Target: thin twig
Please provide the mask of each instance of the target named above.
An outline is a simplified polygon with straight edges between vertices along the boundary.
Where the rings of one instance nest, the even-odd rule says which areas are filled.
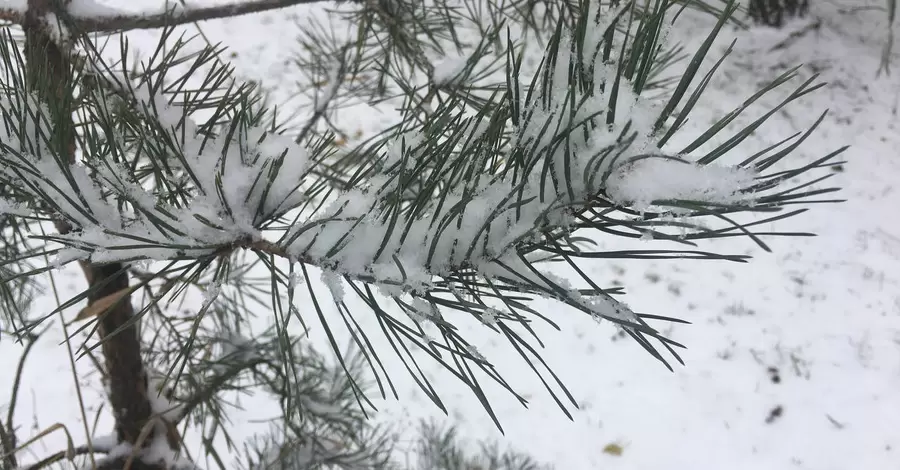
[[[268,254],[287,259],[292,259],[285,249],[271,242],[264,240],[259,240],[245,245],[241,245],[241,247]]]
[[[15,410],[18,399],[18,394],[24,369],[24,364],[31,350],[39,337],[46,329],[39,333],[30,336],[24,350],[21,355],[19,361],[13,381],[10,401],[6,419],[6,427],[12,434],[2,441],[11,447],[10,449],[16,448],[16,439],[13,430],[14,429],[13,422]],[[2,424],[0,424],[0,429],[2,429]]]
[[[68,450],[60,451],[24,468],[24,470],[38,470],[68,457]],[[91,447],[84,445],[85,446],[80,446],[74,449],[74,455],[82,455],[90,453],[107,453],[112,449],[99,448],[96,446]]]
[[[346,44],[342,49],[340,55],[340,61],[337,66],[336,72],[326,79],[325,89],[327,90],[324,96],[320,97],[321,101],[315,104],[313,114],[309,119],[296,138],[295,141],[299,143],[304,141],[309,132],[313,129],[317,122],[325,115],[334,99],[337,95],[337,89],[343,84],[345,77],[347,65],[346,55],[352,44]]]
[[[817,18],[814,21],[799,30],[791,32],[788,37],[778,43],[769,49],[769,52],[773,52],[780,49],[784,49],[811,31],[818,31],[822,25],[821,19]]]

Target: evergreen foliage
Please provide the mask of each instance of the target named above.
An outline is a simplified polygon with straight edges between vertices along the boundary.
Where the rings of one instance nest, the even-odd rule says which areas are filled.
[[[556,324],[531,304],[535,298],[550,298],[566,307],[560,314],[582,314],[613,323],[668,368],[681,345],[661,333],[661,326],[679,319],[633,311],[619,298],[623,291],[598,285],[582,268],[584,260],[684,258],[744,262],[748,257],[707,251],[700,245],[713,238],[744,237],[766,250],[765,236],[810,234],[765,232],[762,227],[805,211],[835,189],[821,186],[843,148],[806,163],[790,157],[820,123],[761,152],[748,155],[741,143],[779,109],[822,86],[815,78],[796,83],[796,69],[784,73],[684,146],[672,145],[715,71],[700,72],[712,43],[738,6],[691,2],[540,2],[528,0],[382,0],[338,5],[329,23],[302,23],[297,64],[312,98],[310,107],[289,113],[270,105],[260,88],[238,80],[219,48],[181,37],[167,24],[156,49],[136,62],[125,36],[106,37],[119,45],[113,61],[92,32],[117,28],[58,6],[38,26],[63,56],[54,66],[27,62],[21,40],[8,27],[1,42],[0,223],[2,326],[6,333],[24,338],[65,309],[89,300],[72,335],[82,358],[101,352],[108,363],[100,367],[114,402],[120,375],[111,359],[114,348],[137,348],[137,378],[145,415],[132,426],[119,414],[114,446],[94,446],[99,469],[126,465],[225,468],[235,452],[247,468],[390,468],[394,443],[389,432],[368,422],[372,394],[397,395],[383,356],[394,353],[425,395],[445,412],[444,400],[425,374],[423,361],[435,361],[472,391],[500,427],[481,382],[491,380],[525,403],[487,358],[460,333],[459,324],[479,322],[508,342],[567,414],[575,399],[543,360],[535,323]],[[453,432],[427,424],[416,450],[419,468],[537,469],[529,458],[488,446],[472,457],[457,444]],[[269,394],[281,407],[269,433],[242,444],[229,437],[228,415],[235,397],[253,391]],[[83,265],[92,286],[52,311],[33,314],[23,307],[54,269],[75,261]],[[332,121],[336,109],[364,104],[396,104],[398,122],[364,141],[350,145]],[[716,14],[719,20],[697,51],[665,43],[665,28],[686,5]],[[768,92],[793,86],[789,98],[746,127],[734,125],[735,118]],[[607,251],[592,240],[612,236],[653,241],[645,250]],[[311,320],[320,323],[333,350],[329,356],[315,350],[303,339]],[[202,435],[203,455],[174,454],[185,431]],[[375,316],[381,331],[359,327],[363,316]],[[549,273],[551,263],[572,272],[572,281]],[[372,347],[376,334],[390,342],[392,352]],[[171,306],[193,301],[199,308],[186,314]],[[525,61],[539,47],[540,63]]]

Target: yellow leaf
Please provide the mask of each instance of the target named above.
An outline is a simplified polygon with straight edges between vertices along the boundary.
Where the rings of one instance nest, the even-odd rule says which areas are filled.
[[[607,454],[615,456],[621,456],[623,452],[624,448],[620,444],[616,443],[609,443],[604,447],[602,451]]]
[[[110,307],[114,305],[121,299],[134,291],[134,287],[127,287],[120,290],[96,300],[86,307],[82,309],[73,321],[82,321],[99,315],[107,311]]]

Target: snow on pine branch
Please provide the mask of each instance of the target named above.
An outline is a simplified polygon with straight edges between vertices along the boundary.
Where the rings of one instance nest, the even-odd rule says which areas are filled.
[[[749,196],[741,191],[754,185],[757,173],[747,168],[712,165],[700,165],[664,156],[648,156],[618,166],[606,181],[606,193],[609,197],[620,204],[630,206],[638,210],[645,210],[651,207],[655,201],[678,200],[726,204],[746,202]]]
[[[520,152],[531,159],[520,179],[503,173],[446,181],[448,188],[429,199],[428,208],[398,222],[392,215],[398,209],[394,201],[409,188],[403,186],[404,174],[424,159],[444,160],[467,159],[474,176],[484,172],[484,163],[476,149],[484,134],[465,137],[481,126],[470,120],[456,127],[448,126],[442,137],[415,132],[403,136],[385,156],[384,172],[373,176],[367,185],[348,190],[318,217],[294,227],[287,252],[298,259],[307,259],[352,278],[370,278],[420,293],[430,291],[432,280],[463,270],[481,276],[527,285],[604,318],[634,319],[629,309],[607,295],[584,299],[573,287],[534,270],[518,251],[525,243],[540,243],[543,232],[573,225],[579,212],[601,193],[619,202],[645,207],[655,200],[679,199],[713,203],[737,202],[747,196],[737,194],[753,185],[755,174],[749,170],[675,163],[664,158],[644,158],[653,147],[652,134],[659,111],[655,101],[646,101],[632,93],[625,82],[618,93],[620,119],[613,126],[593,126],[585,134],[585,123],[608,112],[612,91],[602,91],[595,85],[613,83],[618,72],[617,63],[593,62],[608,24],[589,29],[580,58],[564,40],[549,68],[548,87],[538,87],[530,101],[519,108],[513,149],[509,154]],[[591,63],[591,76],[583,80],[593,87],[580,87],[572,73],[573,64]],[[468,142],[460,147],[442,147],[439,141]],[[575,110],[569,104],[580,103]]]
[[[403,292],[428,293],[434,281],[460,271],[523,285],[605,318],[632,319],[631,311],[608,296],[586,298],[564,283],[534,269],[519,251],[525,244],[541,244],[546,232],[571,229],[580,211],[599,195],[642,208],[656,200],[684,199],[710,203],[752,202],[741,192],[753,184],[754,174],[748,170],[697,165],[644,156],[656,153],[652,134],[661,109],[655,100],[643,100],[621,73],[618,61],[602,62],[596,58],[615,15],[588,12],[588,18],[606,18],[605,23],[589,26],[583,35],[563,36],[554,52],[548,55],[531,94],[522,89],[512,90],[498,106],[509,117],[501,125],[512,133],[505,172],[486,171],[500,139],[478,119],[447,119],[438,131],[423,128],[399,137],[392,147],[370,158],[381,158],[381,170],[332,200],[327,208],[297,220],[276,245],[293,259],[325,267],[327,284],[336,297],[343,294],[335,274],[390,286]],[[261,225],[304,199],[300,188],[310,168],[309,153],[286,136],[271,133],[239,111],[229,127],[215,132],[194,122],[185,108],[171,103],[146,81],[137,83],[96,65],[92,72],[124,99],[131,112],[155,131],[146,135],[139,125],[125,130],[141,137],[141,146],[176,156],[165,161],[194,187],[186,204],[164,203],[164,191],[139,182],[123,165],[89,159],[85,165],[68,166],[51,157],[49,150],[25,152],[9,147],[2,160],[16,162],[0,169],[25,181],[35,196],[49,203],[81,229],[60,239],[71,247],[60,259],[89,258],[96,263],[140,258],[169,259],[203,256],[248,240],[262,241]],[[99,119],[114,120],[105,96],[97,96]],[[417,193],[410,181],[428,182],[431,193]],[[419,196],[413,206],[400,202],[411,192]],[[16,135],[3,135],[4,142],[15,142]],[[614,102],[616,119],[607,123]],[[443,112],[452,114],[455,105],[448,103]],[[109,135],[109,142],[122,141],[119,135]],[[584,41],[574,48],[575,36]],[[609,86],[621,78],[621,87]]]
[[[297,203],[299,194],[294,191],[308,169],[308,153],[287,136],[270,133],[262,126],[248,125],[243,115],[236,116],[231,129],[226,128],[213,135],[200,129],[184,109],[152,90],[149,82],[133,83],[123,75],[95,67],[94,73],[126,101],[140,121],[128,130],[140,136],[137,143],[142,149],[124,147],[119,151],[126,154],[136,151],[149,158],[167,158],[165,164],[182,175],[193,188],[189,204],[176,206],[162,201],[163,191],[147,189],[126,166],[107,157],[85,159],[80,165],[69,165],[65,159],[53,156],[48,143],[50,126],[47,111],[31,97],[14,96],[0,102],[7,131],[1,136],[5,145],[0,170],[11,181],[22,181],[33,195],[44,201],[80,229],[61,239],[73,248],[60,255],[65,261],[88,257],[95,262],[140,258],[164,259],[209,254],[218,247],[244,239],[260,239],[256,224]],[[122,122],[115,113],[111,96],[98,96],[98,118],[107,122]],[[106,141],[123,141],[122,136],[110,131]],[[23,112],[32,118],[21,121],[16,119]],[[146,124],[154,131],[148,134],[142,127]],[[127,202],[131,210],[124,210],[121,202]]]

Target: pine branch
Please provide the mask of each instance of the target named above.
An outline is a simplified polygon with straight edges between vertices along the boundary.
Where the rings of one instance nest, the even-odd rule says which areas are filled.
[[[94,11],[77,11],[70,12],[76,24],[82,32],[120,32],[137,29],[154,29],[214,19],[227,18],[306,4],[318,3],[326,0],[257,0],[193,8],[167,9],[151,13],[131,13],[104,6],[94,5],[92,1],[87,2]],[[26,13],[14,8],[0,8],[0,19],[22,25],[27,19]]]
[[[611,251],[585,246],[581,231],[675,241],[692,246],[695,239],[745,235],[765,248],[758,235],[725,215],[740,212],[771,212],[828,191],[803,189],[823,179],[778,188],[792,177],[821,167],[840,152],[786,171],[768,170],[804,140],[808,132],[782,151],[771,148],[733,166],[710,165],[736,147],[766,119],[761,118],[703,157],[694,151],[727,125],[741,110],[715,124],[683,152],[662,151],[709,81],[695,85],[700,65],[728,16],[723,16],[695,56],[664,108],[642,96],[653,80],[668,2],[657,0],[641,9],[588,7],[572,28],[561,20],[530,83],[522,80],[521,51],[507,40],[504,82],[469,94],[467,81],[444,79],[475,75],[477,61],[491,52],[480,45],[461,75],[436,74],[418,47],[407,48],[410,59],[384,75],[408,93],[401,123],[344,155],[353,164],[336,163],[324,144],[306,147],[280,131],[248,85],[240,85],[212,47],[180,60],[181,40],[169,48],[165,31],[157,54],[136,69],[107,65],[85,40],[84,91],[78,116],[84,121],[82,166],[66,165],[66,133],[45,131],[55,143],[51,151],[31,137],[31,119],[40,130],[54,114],[34,111],[25,124],[8,123],[23,145],[7,149],[5,176],[23,194],[44,204],[43,213],[63,216],[77,231],[39,239],[63,243],[57,263],[78,259],[107,264],[103,269],[86,264],[94,299],[129,285],[121,263],[144,259],[190,261],[176,271],[173,298],[191,286],[208,286],[202,309],[188,323],[200,325],[222,287],[242,277],[229,274],[233,251],[253,250],[272,275],[261,290],[270,295],[277,326],[296,316],[292,295],[299,282],[306,285],[314,311],[336,349],[324,306],[331,299],[374,372],[381,361],[344,301],[345,292],[368,305],[409,373],[438,406],[445,407],[417,362],[416,354],[427,354],[483,398],[477,375],[484,373],[524,402],[440,311],[464,312],[506,338],[541,378],[563,411],[574,399],[528,339],[512,329],[514,322],[539,339],[529,324],[535,318],[554,323],[527,304],[536,297],[552,298],[594,318],[612,320],[653,356],[670,366],[650,341],[655,339],[680,362],[672,341],[647,322],[673,319],[632,312],[579,268],[578,259],[693,257],[744,260],[697,251],[647,250]],[[205,340],[194,326],[187,335],[170,328],[178,340],[159,363],[178,355],[166,377],[190,377],[190,358]],[[121,316],[116,309],[99,320],[107,356],[117,330],[135,343],[135,313],[127,301]],[[304,408],[295,398],[305,381],[287,374],[273,381],[287,417]],[[580,275],[579,287],[539,269],[539,261],[563,261]],[[431,85],[419,97],[405,68],[430,70]],[[307,271],[318,266],[331,298],[319,297]],[[31,94],[16,94],[7,106],[11,116],[20,116]],[[139,374],[127,391],[147,401],[146,378]],[[187,64],[202,88],[194,91],[175,66]],[[323,56],[318,72],[342,75],[332,56]],[[363,59],[352,59],[341,92],[350,87]],[[785,104],[817,88],[812,79],[798,87]],[[221,406],[216,399],[194,406],[198,415]],[[289,277],[274,265],[275,256],[291,260]],[[322,182],[334,172],[346,181],[337,186]],[[286,346],[278,358],[287,365],[296,361]],[[291,344],[287,330],[278,332],[279,345]],[[422,326],[436,327],[442,336],[436,341]],[[215,267],[212,283],[199,279]],[[753,100],[784,82],[788,77],[761,91]],[[287,286],[288,303],[282,303],[282,286]],[[57,105],[56,116],[73,114]],[[195,396],[215,397],[212,388]]]

